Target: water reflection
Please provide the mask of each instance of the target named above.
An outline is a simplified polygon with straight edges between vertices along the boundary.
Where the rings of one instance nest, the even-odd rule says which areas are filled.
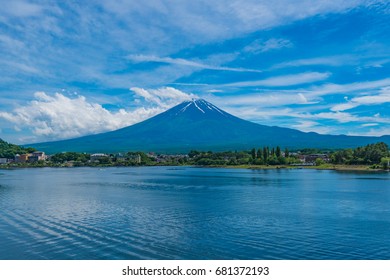
[[[200,168],[142,167],[138,168],[109,168],[102,170],[91,168],[59,169],[25,169],[4,171],[0,188],[0,259],[386,259],[390,258],[390,246],[387,235],[390,229],[388,173],[359,173],[307,170],[261,170]]]

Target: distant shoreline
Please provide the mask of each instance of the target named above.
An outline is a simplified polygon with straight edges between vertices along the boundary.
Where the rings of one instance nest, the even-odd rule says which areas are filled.
[[[323,170],[346,171],[353,171],[376,172],[388,172],[388,170],[380,169],[374,169],[369,166],[361,165],[352,166],[344,165],[335,165],[313,166],[302,166],[280,165],[238,165],[234,166],[216,165],[210,165],[208,166],[196,166],[194,167],[207,168],[215,168],[238,169],[245,169],[264,170],[287,169],[308,169]]]
[[[380,169],[374,169],[367,165],[332,165],[309,166],[303,166],[298,165],[294,166],[288,165],[272,165],[274,166],[268,165],[258,165],[260,166],[254,165],[239,165],[237,166],[214,166],[212,167],[221,168],[227,168],[240,169],[238,168],[247,169],[257,169],[261,170],[274,169],[308,169],[325,170],[348,171],[360,171],[375,172],[386,171],[388,170]]]
[[[127,167],[172,167],[174,168],[181,167],[212,168],[239,169],[251,169],[264,170],[287,169],[307,169],[324,170],[347,171],[353,171],[376,172],[387,172],[390,170],[379,169],[381,168],[374,169],[367,165],[331,165],[329,164],[317,166],[291,165],[253,165],[247,164],[249,165],[145,165],[123,166],[110,166],[112,165],[104,166],[105,165],[97,166],[33,166],[14,166],[0,165],[0,170],[22,169],[39,168],[82,168],[86,167],[93,168],[104,168]]]

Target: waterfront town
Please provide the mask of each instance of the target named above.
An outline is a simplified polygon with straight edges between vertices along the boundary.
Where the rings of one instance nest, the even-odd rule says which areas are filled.
[[[43,151],[37,151],[33,148],[28,148],[8,143],[0,139],[0,167],[4,168],[21,167],[67,167],[96,166],[156,166],[160,165],[173,166],[189,165],[200,166],[237,166],[259,168],[270,166],[271,167],[288,167],[313,166],[329,168],[339,165],[358,166],[371,169],[388,169],[390,162],[390,153],[389,148],[386,144],[382,142],[371,144],[353,149],[334,150],[305,149],[294,151],[289,151],[286,147],[283,151],[279,146],[275,147],[265,147],[243,151],[228,151],[220,152],[191,150],[188,154],[168,154],[137,151],[139,152],[103,153],[94,153],[64,152],[48,155]]]
[[[125,165],[125,163],[130,163],[130,165],[144,165],[152,162],[156,165],[170,165],[174,164],[181,165],[190,162],[190,156],[185,154],[166,154],[144,153],[140,152],[136,153],[119,153],[115,154],[95,153],[91,154],[81,153],[64,153],[53,155],[47,155],[42,151],[34,151],[36,152],[21,154],[16,154],[14,158],[0,158],[0,164],[36,164],[40,163],[42,164],[50,162],[59,163],[63,164],[64,166],[71,167],[80,165],[99,164],[106,164]],[[295,158],[295,161],[290,163],[297,166],[303,165],[311,166],[316,164],[316,160],[327,163],[330,159],[328,154],[302,154],[298,153],[291,153],[287,156],[291,158]],[[234,152],[237,154],[223,155],[222,161],[226,163],[232,163],[232,160],[238,160],[236,164],[246,164],[250,163],[250,157],[243,156],[243,153],[249,155],[249,153],[241,152]],[[279,157],[287,158],[285,152],[282,152]],[[198,157],[204,157],[206,156],[199,151]],[[65,159],[58,159],[62,154]],[[210,155],[211,152],[207,152],[206,155]],[[192,160],[197,156],[191,156]],[[80,160],[80,155],[84,158]]]

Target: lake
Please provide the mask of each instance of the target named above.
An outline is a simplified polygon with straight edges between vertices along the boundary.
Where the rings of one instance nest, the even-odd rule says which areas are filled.
[[[303,169],[285,169],[263,170],[181,167],[131,167],[127,168],[55,168],[0,170],[0,259],[241,259],[390,259],[390,173],[349,172]]]

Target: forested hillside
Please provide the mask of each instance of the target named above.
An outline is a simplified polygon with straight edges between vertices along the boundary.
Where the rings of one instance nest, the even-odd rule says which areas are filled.
[[[13,144],[7,142],[1,139],[0,140],[0,158],[6,158],[10,159],[15,157],[16,154],[19,154],[30,153],[36,150],[33,148],[26,148]]]

